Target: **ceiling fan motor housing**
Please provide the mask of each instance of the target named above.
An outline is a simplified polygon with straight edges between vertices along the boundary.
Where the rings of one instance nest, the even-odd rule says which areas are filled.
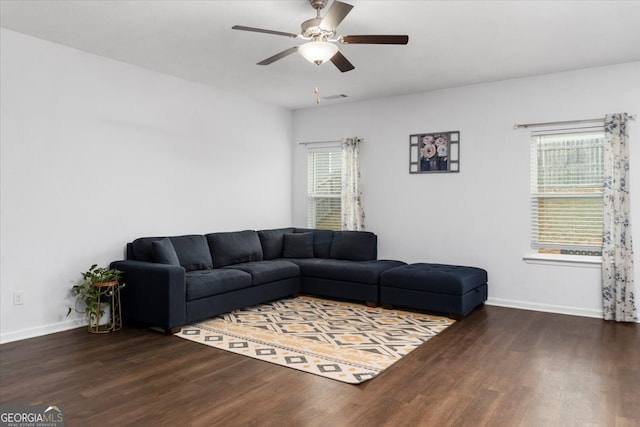
[[[322,20],[321,18],[313,18],[303,22],[301,25],[301,31],[302,35],[306,38],[310,38],[316,40],[326,40],[333,37],[335,34],[335,30],[329,30],[321,28],[320,24]]]

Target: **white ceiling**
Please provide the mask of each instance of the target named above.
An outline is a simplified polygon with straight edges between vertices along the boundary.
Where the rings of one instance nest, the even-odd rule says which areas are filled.
[[[338,34],[409,34],[409,44],[405,46],[383,45],[340,45],[341,51],[357,68],[342,74],[330,62],[317,67],[295,54],[267,66],[257,66],[258,62],[301,41],[287,37],[231,30],[235,24],[299,33],[302,21],[316,16],[307,0],[255,1],[188,0],[134,1],[0,0],[0,23],[2,27],[142,67],[294,109],[315,106],[313,88],[317,81],[322,96],[348,94],[347,100],[325,100],[326,104],[416,92],[560,71],[606,65],[640,60],[640,1],[421,1],[343,0],[355,7],[338,28]]]

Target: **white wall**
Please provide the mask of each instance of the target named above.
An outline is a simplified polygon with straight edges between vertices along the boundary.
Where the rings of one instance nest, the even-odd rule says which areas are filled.
[[[0,343],[79,326],[82,316],[64,317],[71,299],[67,291],[91,263],[106,264],[121,257],[125,242],[140,236],[276,227],[291,224],[306,225],[306,154],[297,141],[330,140],[355,135],[363,137],[362,165],[368,228],[380,235],[379,256],[414,262],[422,261],[477,265],[490,271],[490,303],[586,315],[600,316],[599,269],[527,264],[521,258],[529,252],[528,131],[513,131],[513,123],[599,117],[610,112],[640,113],[640,62],[361,102],[323,106],[292,112],[232,94],[96,56],[2,29],[0,36],[0,155],[1,159],[0,226]],[[408,134],[449,130],[461,130],[461,170],[460,174],[412,175],[408,173]],[[636,256],[636,288],[640,282],[640,167],[632,166],[632,202]],[[630,124],[632,159],[640,159],[640,118]],[[13,306],[13,293],[24,291],[25,304]]]
[[[421,261],[479,266],[489,272],[489,303],[542,310],[601,317],[600,268],[528,264],[521,258],[530,251],[529,210],[529,130],[513,130],[513,124],[603,117],[607,113],[627,112],[638,114],[638,120],[630,122],[632,169],[632,204],[635,242],[636,288],[640,285],[640,79],[640,61],[629,64],[526,78],[374,100],[294,111],[294,142],[333,140],[348,136],[359,136],[365,139],[361,149],[361,165],[367,228],[379,234],[379,256],[413,262]],[[410,134],[454,130],[461,131],[461,173],[409,175],[408,168]],[[295,144],[293,170],[294,196],[293,218],[296,225],[304,225],[306,220],[306,149]]]
[[[181,234],[285,226],[291,224],[291,167],[292,115],[291,111],[93,55],[2,29],[1,36],[1,222],[0,341],[4,342],[73,327],[80,323],[81,315],[64,318],[71,300],[67,290],[93,262],[103,265],[122,257],[125,243],[139,236]],[[14,291],[24,291],[24,305],[13,306]]]

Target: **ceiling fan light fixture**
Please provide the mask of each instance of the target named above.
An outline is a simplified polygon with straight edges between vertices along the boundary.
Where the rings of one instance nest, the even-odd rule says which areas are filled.
[[[321,41],[310,41],[298,47],[298,52],[306,59],[310,62],[319,65],[331,59],[339,50],[337,46],[331,42]]]

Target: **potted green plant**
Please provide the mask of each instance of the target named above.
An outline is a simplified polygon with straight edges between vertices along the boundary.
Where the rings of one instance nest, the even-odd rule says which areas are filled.
[[[108,332],[112,329],[100,330],[100,319],[110,307],[113,293],[124,287],[124,283],[120,283],[123,272],[116,269],[110,269],[98,266],[94,264],[86,271],[81,273],[83,279],[71,288],[71,294],[77,298],[73,307],[68,307],[67,317],[74,310],[79,313],[84,313],[86,317],[90,332]],[[84,303],[84,307],[80,306],[80,302]]]

